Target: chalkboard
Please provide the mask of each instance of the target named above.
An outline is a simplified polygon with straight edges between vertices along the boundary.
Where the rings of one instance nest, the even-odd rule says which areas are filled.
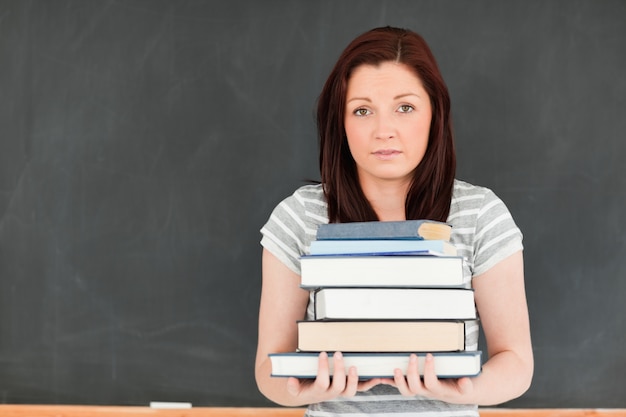
[[[529,1],[295,1],[3,0],[0,9],[0,403],[145,405],[152,401],[187,401],[199,406],[269,406],[256,389],[253,374],[260,278],[260,229],[275,205],[308,179],[318,179],[314,105],[323,82],[340,51],[353,37],[375,26],[392,25],[415,29],[430,43],[450,89],[461,179],[492,188],[508,205],[524,234],[527,288],[536,363],[533,386],[525,396],[506,405],[518,407],[626,407],[626,371],[626,174],[626,2],[615,0]]]

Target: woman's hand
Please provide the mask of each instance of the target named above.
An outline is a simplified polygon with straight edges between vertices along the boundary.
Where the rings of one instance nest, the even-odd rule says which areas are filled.
[[[472,403],[472,395],[474,390],[474,386],[471,378],[465,377],[458,379],[439,379],[435,371],[434,358],[432,354],[427,354],[424,363],[424,374],[422,379],[420,376],[418,364],[418,359],[415,354],[411,354],[409,360],[406,377],[400,369],[396,369],[394,373],[394,379],[384,381],[396,387],[403,396],[415,396],[417,395],[457,404],[467,404]]]
[[[503,403],[519,396],[527,390],[531,383],[533,372],[533,357],[524,285],[523,254],[519,251],[498,263],[481,275],[473,277],[472,284],[475,296],[475,300],[486,342],[488,357],[479,375],[471,378],[449,379],[438,379],[435,373],[433,356],[426,357],[422,380],[419,376],[417,358],[412,356],[406,377],[398,370],[393,379],[386,379],[382,382],[396,386],[403,395],[420,395],[453,403],[475,404],[481,406],[489,406]]]
[[[259,314],[259,330],[255,371],[255,376],[259,389],[267,398],[280,405],[295,407],[337,398],[354,396],[358,391],[365,391],[382,382],[380,378],[360,382],[357,368],[346,369],[342,354],[337,352],[333,357],[333,372],[331,372],[330,361],[326,353],[320,353],[318,363],[318,371],[315,379],[279,378],[271,376],[272,370],[269,354],[279,352],[294,352],[297,348],[298,337],[297,322],[304,319],[310,298],[310,292],[300,287],[300,276],[292,271],[267,250],[263,249],[263,282]]]
[[[346,371],[342,354],[336,351],[333,357],[333,374],[331,375],[328,355],[324,352],[319,354],[318,370],[317,375],[315,379],[305,379],[301,380],[293,377],[289,378],[287,384],[287,390],[290,395],[300,400],[304,403],[315,403],[330,400],[339,397],[350,397],[355,395],[359,391],[366,391],[382,382],[379,378],[364,381],[360,381],[355,367],[350,367]]]

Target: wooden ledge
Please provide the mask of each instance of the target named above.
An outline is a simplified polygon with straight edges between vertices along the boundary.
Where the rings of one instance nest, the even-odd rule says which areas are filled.
[[[139,417],[147,416],[154,417],[290,417],[302,417],[304,413],[304,408],[280,408],[272,407],[268,408],[242,407],[203,407],[183,409],[156,409],[148,407],[116,406],[88,406],[56,405],[0,405],[0,416],[5,417]],[[495,408],[480,408],[480,417],[622,417],[626,417],[626,409],[517,409]]]

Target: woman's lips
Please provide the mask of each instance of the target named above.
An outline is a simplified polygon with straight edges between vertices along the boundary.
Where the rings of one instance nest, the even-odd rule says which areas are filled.
[[[401,154],[401,151],[393,149],[382,149],[380,150],[374,151],[372,154],[377,158],[381,160],[389,160],[394,158],[400,154]]]

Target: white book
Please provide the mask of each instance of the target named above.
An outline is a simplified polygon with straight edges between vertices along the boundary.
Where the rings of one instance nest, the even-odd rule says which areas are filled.
[[[425,256],[415,255],[367,256],[356,255],[352,256],[301,256],[301,284],[304,288],[357,286],[362,287],[434,287],[463,286],[465,282],[463,270],[463,258],[455,256]]]
[[[400,369],[406,374],[410,353],[343,353],[344,364],[346,369],[355,365],[359,379],[369,379],[377,377],[393,378],[395,369]],[[435,362],[435,372],[439,378],[457,378],[467,376],[477,376],[481,371],[481,351],[463,351],[465,352],[433,353]],[[269,355],[272,366],[272,376],[281,377],[315,378],[317,373],[319,353],[307,352],[291,352],[287,353],[277,353]],[[417,353],[419,374],[423,375],[425,355],[424,353]],[[330,373],[334,372],[332,355],[329,355]]]
[[[474,293],[472,289],[460,288],[322,288],[314,293],[314,312],[316,320],[348,320],[352,319],[407,320],[444,319],[467,320],[476,319],[477,315],[474,300]]]

